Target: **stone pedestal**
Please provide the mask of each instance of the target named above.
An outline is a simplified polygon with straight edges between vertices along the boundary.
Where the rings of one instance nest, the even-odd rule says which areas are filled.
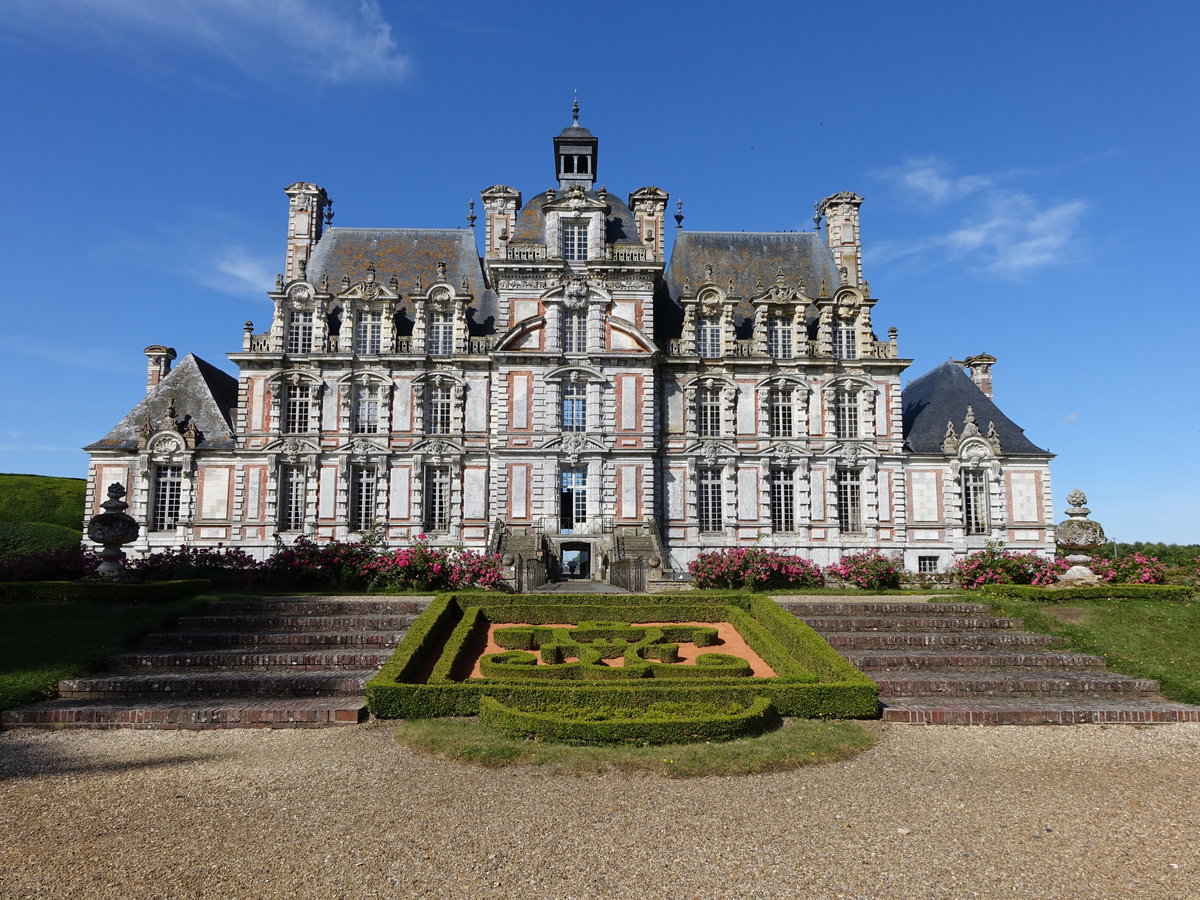
[[[1056,525],[1055,534],[1058,545],[1069,551],[1065,559],[1073,565],[1058,578],[1060,583],[1072,586],[1086,586],[1103,584],[1103,580],[1092,572],[1087,564],[1091,559],[1089,552],[1107,541],[1102,527],[1099,523],[1089,519],[1090,511],[1085,505],[1087,501],[1086,496],[1082,491],[1074,490],[1068,496],[1069,507],[1066,511],[1068,518]]]
[[[88,535],[90,539],[104,546],[100,554],[102,561],[94,577],[110,580],[122,580],[130,576],[124,566],[124,554],[122,546],[136,540],[140,529],[138,523],[124,511],[129,507],[121,498],[126,494],[125,488],[118,482],[108,487],[108,500],[101,505],[107,511],[91,518],[88,527]]]

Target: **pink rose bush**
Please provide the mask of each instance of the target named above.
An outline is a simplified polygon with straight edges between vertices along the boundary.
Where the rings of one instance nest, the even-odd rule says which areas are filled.
[[[871,549],[844,556],[837,563],[827,566],[825,572],[859,588],[876,590],[898,588],[903,570],[898,561],[881,553],[878,549]]]
[[[743,588],[760,589],[768,587],[819,587],[824,583],[820,567],[808,559],[758,547],[736,547],[701,554],[689,564],[689,570],[697,588]]]
[[[953,564],[949,571],[957,577],[964,588],[975,589],[987,584],[1044,585],[1054,583],[1059,575],[1070,566],[1063,559],[1049,560],[1034,553],[1021,553],[1003,549],[1003,544],[994,541],[985,549],[971,554]]]
[[[420,590],[457,589],[494,589],[501,581],[501,568],[498,556],[482,554],[472,550],[431,546],[423,533],[418,537],[413,545],[388,552],[364,565],[364,571],[370,578],[371,587],[379,589],[416,589]]]

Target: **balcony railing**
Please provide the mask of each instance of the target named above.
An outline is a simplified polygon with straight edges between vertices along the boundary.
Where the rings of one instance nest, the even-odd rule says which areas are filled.
[[[505,258],[509,260],[522,261],[543,260],[548,258],[548,251],[546,246],[541,244],[517,244],[510,242],[505,246]]]
[[[612,533],[614,526],[613,517],[609,516],[588,517],[584,522],[566,523],[562,522],[559,517],[543,517],[536,520],[534,524],[534,531],[539,534],[571,534],[584,535],[607,534]]]

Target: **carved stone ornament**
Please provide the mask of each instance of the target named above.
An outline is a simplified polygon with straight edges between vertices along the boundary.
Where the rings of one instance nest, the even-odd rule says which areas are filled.
[[[183,445],[179,439],[169,435],[163,435],[154,441],[151,447],[151,452],[157,455],[170,455],[178,452],[182,449]]]
[[[564,296],[563,305],[570,310],[579,310],[586,306],[589,290],[585,282],[581,279],[574,279],[564,288]]]
[[[945,435],[943,440],[942,449],[944,453],[953,454],[957,452],[959,447],[959,438],[952,421],[948,419]]]
[[[964,439],[969,437],[976,436],[980,434],[975,414],[972,406],[968,406],[964,422],[963,430],[961,435]]]
[[[1055,527],[1055,535],[1057,543],[1067,549],[1074,551],[1087,551],[1092,550],[1106,542],[1106,538],[1102,526],[1098,522],[1082,518],[1066,519]]]
[[[126,576],[123,564],[124,554],[120,547],[135,540],[140,530],[138,523],[124,511],[129,507],[122,499],[127,492],[121,483],[112,483],[107,490],[108,500],[101,505],[105,512],[91,518],[87,529],[89,538],[104,547],[100,554],[102,561],[96,572],[96,577],[106,579],[119,579]]]
[[[700,450],[703,458],[707,464],[712,465],[717,461],[721,448],[720,443],[710,440],[702,443]]]
[[[307,303],[312,299],[313,295],[312,289],[306,284],[305,283],[295,284],[288,290],[288,299],[294,303]]]
[[[1091,512],[1086,508],[1087,498],[1083,491],[1077,489],[1070,492],[1067,496],[1067,502],[1072,507],[1068,511],[1068,515],[1086,515]]]
[[[429,298],[432,303],[440,309],[444,310],[449,307],[453,294],[449,288],[445,287],[437,287],[430,291]]]

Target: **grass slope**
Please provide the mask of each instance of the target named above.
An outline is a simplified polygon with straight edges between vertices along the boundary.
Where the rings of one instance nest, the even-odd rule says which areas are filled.
[[[33,523],[48,523],[79,531],[83,521],[86,480],[48,476],[16,474],[0,474],[0,522]]]

